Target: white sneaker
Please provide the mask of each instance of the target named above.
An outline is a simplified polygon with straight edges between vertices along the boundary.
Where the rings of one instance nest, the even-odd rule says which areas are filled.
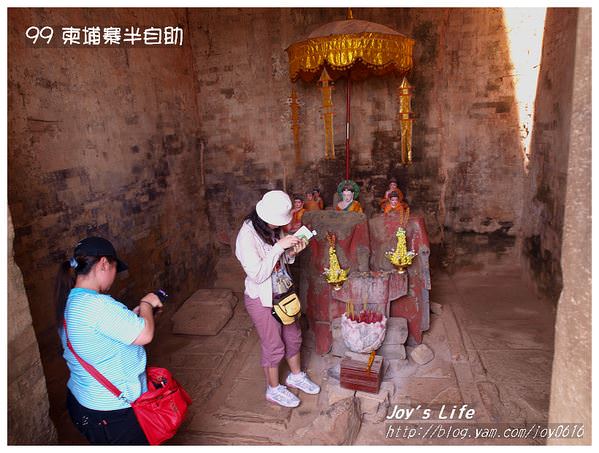
[[[296,388],[309,394],[318,394],[320,391],[320,387],[309,378],[305,372],[301,372],[297,374],[290,373],[287,378],[286,381],[287,386],[294,388]]]
[[[277,387],[272,387],[268,386],[266,393],[266,399],[269,401],[282,406],[292,408],[297,407],[300,403],[300,399],[292,393],[284,386],[279,384]]]

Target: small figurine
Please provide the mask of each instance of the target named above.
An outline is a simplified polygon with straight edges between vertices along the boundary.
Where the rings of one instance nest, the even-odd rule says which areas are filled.
[[[304,207],[306,211],[322,210],[320,209],[322,209],[319,202],[318,201],[314,199],[314,195],[313,191],[310,191],[306,193],[306,200],[304,203]],[[320,199],[320,202],[322,202],[322,199]]]
[[[384,208],[384,206],[389,200],[389,196],[392,192],[396,192],[399,191],[397,183],[397,181],[394,177],[389,180],[389,184],[388,188],[380,202],[381,208]]]
[[[291,234],[295,233],[302,225],[302,217],[305,211],[304,206],[304,201],[301,195],[293,195],[293,207],[291,211],[292,215],[292,218],[290,223],[284,227],[284,231],[285,231]]]
[[[393,192],[389,195],[389,201],[383,206],[383,210],[385,214],[393,212],[401,213],[407,210],[409,211],[409,207],[407,203],[403,199],[403,195],[400,190]]]
[[[312,191],[314,201],[318,202],[319,208],[321,210],[325,209],[324,208],[324,202],[320,194],[320,192],[319,188],[315,187]]]
[[[354,181],[350,180],[344,180],[338,185],[337,192],[342,201],[337,202],[336,211],[357,212],[362,213],[363,210],[360,204],[357,200],[359,193],[359,187]]]

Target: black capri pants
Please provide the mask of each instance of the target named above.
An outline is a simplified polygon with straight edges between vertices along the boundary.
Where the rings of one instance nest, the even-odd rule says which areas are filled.
[[[69,389],[67,389],[67,408],[71,419],[77,428],[87,439],[91,444],[102,445],[149,445],[145,434],[140,426],[132,408],[128,408],[110,411],[100,411],[87,408],[79,403]]]

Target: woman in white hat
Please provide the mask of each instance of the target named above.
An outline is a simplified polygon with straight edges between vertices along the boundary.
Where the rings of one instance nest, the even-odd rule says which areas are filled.
[[[272,314],[273,297],[285,292],[287,282],[291,285],[291,279],[285,265],[294,261],[296,255],[306,247],[306,243],[295,236],[282,236],[282,227],[291,221],[292,202],[286,192],[274,190],[266,193],[256,205],[255,209],[245,218],[236,240],[236,255],[246,272],[244,300],[246,308],[256,328],[260,338],[262,354],[261,364],[264,369],[267,384],[266,395],[267,400],[286,407],[298,407],[300,399],[288,390],[287,386],[297,388],[309,394],[319,394],[320,388],[300,368],[301,331],[298,321],[288,325],[280,324]],[[279,383],[279,364],[285,357],[291,371],[285,382],[286,386]]]

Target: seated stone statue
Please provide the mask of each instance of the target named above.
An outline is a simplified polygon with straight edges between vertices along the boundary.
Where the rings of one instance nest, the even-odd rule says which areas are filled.
[[[394,191],[389,194],[389,198],[388,202],[383,205],[383,213],[388,214],[394,212],[400,213],[409,212],[409,208],[407,203],[403,199],[403,195],[399,189],[396,190],[398,191]]]
[[[320,189],[316,187],[314,188],[313,188],[312,192],[314,199],[318,204],[319,205],[319,209],[322,210],[324,209],[324,203],[323,199],[320,194]]]
[[[282,229],[287,232],[291,234],[295,233],[302,225],[302,219],[303,215],[306,210],[304,207],[304,201],[301,195],[293,195],[293,207],[291,211],[292,215],[291,222]]]
[[[380,203],[381,209],[384,209],[384,205],[389,201],[389,195],[393,192],[397,192],[397,191],[401,192],[398,188],[397,181],[394,177],[389,180],[389,184],[388,189],[385,193],[384,197],[380,200]]]
[[[338,185],[337,192],[341,200],[337,204],[335,209],[338,211],[353,212],[358,212],[362,214],[363,210],[360,204],[357,200],[359,193],[359,187],[354,181],[350,180],[344,180]]]
[[[316,200],[314,195],[314,191],[310,191],[306,193],[306,200],[304,203],[304,207],[306,211],[307,211],[321,210],[322,199]]]

